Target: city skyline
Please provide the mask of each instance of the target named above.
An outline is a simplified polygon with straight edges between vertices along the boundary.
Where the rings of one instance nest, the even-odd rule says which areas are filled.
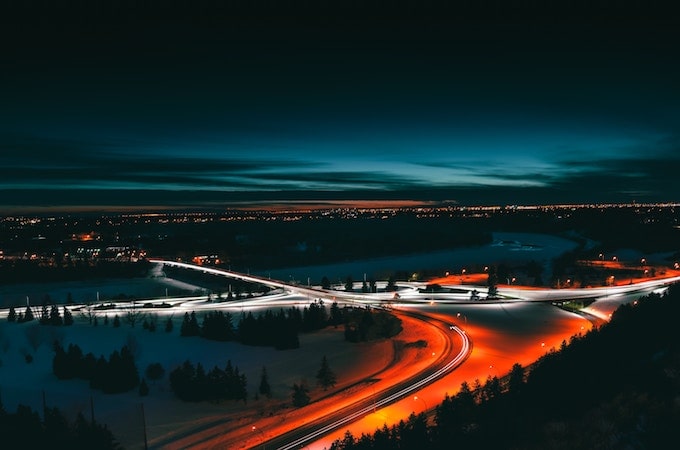
[[[680,193],[675,180],[679,159],[680,65],[671,55],[679,31],[660,10],[624,6],[617,10],[592,7],[585,16],[578,8],[462,10],[385,10],[366,8],[354,11],[325,8],[310,10],[189,9],[182,15],[162,9],[109,10],[102,1],[81,14],[11,11],[23,17],[18,21],[6,13],[2,35],[11,45],[3,62],[3,103],[0,126],[2,210],[8,211],[176,209],[353,203],[400,205],[443,203],[467,205],[504,204],[675,202]]]

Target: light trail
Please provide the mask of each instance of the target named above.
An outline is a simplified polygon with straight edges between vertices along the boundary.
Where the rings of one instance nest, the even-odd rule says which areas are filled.
[[[662,289],[677,281],[680,277],[651,280],[631,285],[622,285],[599,288],[577,289],[548,289],[528,290],[515,287],[505,287],[501,293],[504,298],[489,300],[472,300],[469,293],[480,286],[454,286],[468,292],[430,293],[420,291],[421,283],[399,283],[399,296],[395,296],[393,292],[376,294],[329,290],[298,285],[247,274],[184,263],[154,259],[153,262],[261,284],[287,292],[238,302],[216,303],[207,302],[199,308],[248,307],[269,306],[274,303],[285,302],[284,298],[292,294],[315,297],[330,301],[342,300],[348,303],[370,306],[382,306],[389,302],[402,302],[406,305],[416,306],[439,303],[458,303],[471,305],[549,302],[560,302],[577,299],[611,299],[618,296],[627,297],[639,292]],[[410,313],[419,318],[446,324],[447,336],[454,332],[460,337],[462,343],[460,351],[441,367],[437,364],[432,373],[421,372],[422,378],[413,377],[414,381],[405,380],[382,391],[383,397],[376,399],[374,391],[371,402],[367,403],[369,397],[363,398],[339,411],[320,418],[313,418],[313,422],[296,430],[277,435],[262,445],[272,445],[280,450],[290,450],[320,438],[381,408],[396,402],[443,377],[462,364],[470,354],[472,345],[467,334],[457,326],[449,326],[446,321],[429,315]],[[193,297],[187,304],[176,304],[183,309],[209,297]],[[286,442],[287,434],[291,440]],[[345,415],[338,418],[345,411]]]
[[[431,374],[410,385],[409,386],[376,401],[372,404],[331,423],[323,426],[312,432],[306,435],[277,448],[279,450],[286,450],[297,448],[303,444],[337,429],[344,425],[373,412],[376,408],[385,406],[402,399],[406,397],[415,391],[429,384],[445,375],[460,365],[469,355],[472,345],[466,333],[454,325],[448,328],[458,334],[463,344],[461,349],[455,357],[444,366]]]

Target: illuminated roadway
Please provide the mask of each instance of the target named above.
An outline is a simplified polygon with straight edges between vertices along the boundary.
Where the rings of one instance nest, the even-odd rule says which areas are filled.
[[[441,320],[413,313],[401,313],[417,317],[438,328],[446,334],[455,333],[461,341],[460,350],[455,354],[452,339],[447,339],[447,347],[436,363],[414,376],[400,382],[377,394],[378,399],[366,398],[350,406],[325,417],[315,419],[314,423],[308,426],[300,428],[268,441],[265,445],[282,450],[297,448],[329,432],[337,429],[373,412],[378,408],[385,406],[402,399],[415,391],[440,378],[456,368],[469,356],[471,349],[471,342],[464,331]]]
[[[283,450],[297,448],[321,436],[359,419],[381,407],[391,404],[404,398],[416,391],[446,375],[464,362],[471,352],[472,346],[469,338],[465,332],[448,321],[413,312],[398,312],[424,321],[437,328],[445,337],[445,347],[436,360],[425,369],[415,375],[399,381],[390,387],[358,401],[346,407],[339,409],[328,415],[314,418],[310,424],[285,433],[267,441],[264,445]],[[345,292],[328,291],[297,286],[266,278],[178,262],[158,260],[151,260],[154,262],[182,268],[190,269],[257,283],[276,288],[281,288],[308,295],[322,296],[334,300],[339,297],[349,300],[357,300],[358,295]],[[378,300],[385,300],[393,298],[393,293],[378,295],[372,295],[364,297],[369,303]],[[454,345],[454,335],[457,341]],[[205,435],[201,439],[206,440]]]
[[[411,303],[427,304],[442,303],[488,304],[497,303],[549,302],[556,303],[577,299],[608,299],[616,296],[627,297],[640,293],[663,289],[674,282],[679,281],[680,277],[657,279],[626,285],[581,289],[524,289],[512,286],[499,287],[500,298],[486,301],[484,289],[476,286],[450,284],[442,287],[454,287],[458,292],[448,293],[444,292],[428,293],[419,290],[427,286],[422,283],[399,283],[399,299],[393,299],[394,293],[366,294],[321,289],[290,284],[276,280],[252,275],[177,262],[160,260],[151,260],[154,262],[252,282],[305,295],[318,297],[334,301],[339,300],[380,306],[391,300],[406,304]],[[343,407],[329,414],[312,417],[307,424],[262,442],[266,447],[284,449],[300,448],[322,436],[358,420],[379,408],[398,401],[449,373],[465,361],[470,354],[472,346],[466,333],[450,323],[446,318],[438,319],[426,314],[400,311],[400,314],[409,314],[427,322],[437,328],[447,336],[446,349],[434,363],[416,375],[400,381],[388,388]],[[470,292],[474,289],[479,290],[481,300],[471,300]],[[454,352],[453,335],[460,340],[460,351]],[[273,298],[268,296],[265,301],[268,306]],[[219,440],[217,433],[212,438]]]
[[[302,295],[381,307],[391,301],[429,308],[435,304],[465,304],[470,305],[515,304],[540,302],[557,303],[577,299],[594,299],[595,311],[600,304],[599,317],[606,319],[618,302],[632,301],[634,296],[663,290],[674,282],[680,281],[680,277],[644,280],[635,283],[605,287],[581,289],[528,289],[517,286],[499,286],[500,299],[485,300],[486,290],[478,286],[454,284],[447,284],[441,286],[453,288],[458,292],[423,292],[426,283],[399,283],[399,299],[394,299],[394,293],[357,293],[334,290],[328,290],[291,284],[268,278],[179,262],[151,259],[155,263],[189,269],[251,282]],[[308,424],[291,431],[286,430],[263,443],[266,447],[284,449],[300,448],[323,436],[359,420],[376,410],[396,402],[442,378],[464,362],[471,354],[472,344],[464,331],[450,324],[455,316],[437,318],[429,313],[417,313],[401,310],[396,314],[408,314],[430,324],[446,337],[445,344],[447,350],[439,353],[437,360],[416,375],[396,381],[394,385],[352,402],[332,413],[322,413],[317,416],[310,412]],[[268,295],[252,299],[226,303],[205,303],[207,296],[175,298],[160,298],[147,303],[168,303],[180,309],[213,309],[232,306],[236,304],[250,306],[269,306],[277,304],[290,304],[290,293]],[[130,302],[115,302],[115,308],[130,308]],[[478,290],[482,300],[471,300],[472,289]],[[8,310],[1,310],[0,317],[6,316]],[[219,440],[218,429],[212,437]]]
[[[605,297],[615,294],[630,293],[665,287],[680,280],[680,276],[637,282],[633,284],[577,289],[524,289],[520,287],[502,286],[502,296],[492,301],[524,301],[557,302],[569,300]],[[149,259],[153,262],[175,267],[189,269],[240,280],[248,281],[305,295],[323,297],[329,300],[344,299],[348,301],[355,301],[367,304],[381,303],[393,300],[394,293],[353,293],[335,290],[328,290],[287,283],[277,280],[248,274],[185,263],[156,259]],[[399,283],[399,287],[406,290],[399,292],[400,300],[446,300],[466,302],[471,302],[470,293],[474,290],[478,290],[482,299],[486,292],[478,286],[462,285],[449,285],[465,292],[461,293],[427,293],[418,290],[425,288],[426,284],[421,282],[413,283]],[[489,302],[485,299],[479,302]]]

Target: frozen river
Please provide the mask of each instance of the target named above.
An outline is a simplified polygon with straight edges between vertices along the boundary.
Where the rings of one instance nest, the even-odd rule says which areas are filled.
[[[252,273],[283,281],[297,280],[304,284],[308,278],[314,283],[318,283],[324,275],[332,281],[343,280],[350,274],[356,281],[362,279],[364,274],[380,280],[386,279],[391,273],[399,271],[438,270],[455,272],[473,264],[482,265],[504,262],[524,262],[532,260],[543,263],[547,270],[552,259],[576,246],[573,241],[549,235],[522,233],[493,233],[493,243],[487,245],[389,257],[385,257],[314,266],[296,267]],[[32,304],[42,304],[47,295],[53,302],[64,303],[70,295],[75,303],[105,301],[121,294],[141,299],[154,297],[190,295],[201,292],[200,287],[165,278],[156,273],[146,278],[89,280],[60,283],[37,283],[0,286],[0,307],[25,305],[27,296]]]
[[[296,280],[305,284],[309,277],[313,283],[317,283],[324,275],[334,282],[338,279],[344,280],[349,274],[355,280],[362,280],[364,275],[381,279],[396,271],[440,270],[455,273],[471,265],[487,265],[503,262],[527,262],[533,260],[544,263],[547,268],[551,260],[559,255],[578,246],[574,241],[550,235],[525,233],[493,233],[493,242],[487,245],[406,255],[368,259],[338,263],[270,270],[256,273],[259,275],[285,281]]]

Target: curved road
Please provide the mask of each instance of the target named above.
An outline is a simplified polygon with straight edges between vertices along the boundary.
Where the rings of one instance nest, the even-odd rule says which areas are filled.
[[[439,329],[448,337],[445,350],[434,364],[416,375],[397,383],[390,388],[377,393],[377,400],[372,396],[366,397],[350,406],[337,411],[327,416],[315,419],[313,423],[289,432],[265,443],[266,447],[287,450],[300,447],[307,443],[375,411],[376,408],[388,405],[404,398],[413,392],[442,377],[457,367],[465,361],[471,352],[472,345],[466,333],[457,327],[441,320],[421,314],[401,312],[397,314],[409,315],[425,321]],[[453,344],[452,335],[457,335],[461,342],[459,352],[454,351],[457,346]]]
[[[303,447],[307,443],[315,440],[374,411],[376,408],[388,405],[404,398],[413,392],[442,377],[456,368],[470,355],[472,345],[465,332],[445,321],[420,313],[400,312],[426,321],[440,330],[446,337],[446,348],[436,361],[425,370],[407,379],[398,381],[393,386],[378,393],[373,393],[348,406],[321,417],[312,417],[310,423],[262,443],[266,447],[284,450]],[[628,286],[615,286],[603,288],[548,290],[526,290],[508,287],[503,289],[504,298],[494,301],[507,301],[560,302],[568,299],[600,297],[606,297],[613,294],[631,293],[656,287],[664,287],[680,279],[678,277],[662,280],[653,280]],[[394,293],[363,294],[306,287],[260,277],[190,264],[160,260],[152,260],[153,262],[212,273],[218,275],[245,280],[306,295],[321,297],[330,300],[343,299],[347,301],[373,304],[377,301],[391,300]],[[417,284],[407,286],[412,289],[404,291],[401,300],[414,301],[428,300],[426,294],[418,291]],[[429,294],[430,299],[470,302],[468,294]],[[455,352],[452,336],[457,336],[461,342],[459,351]],[[219,440],[218,427],[215,428],[214,440]],[[456,286],[460,288],[476,288],[468,286]]]
[[[408,312],[398,312],[397,315],[405,315],[425,321],[440,331],[445,338],[445,347],[436,360],[422,371],[405,379],[397,379],[391,387],[377,392],[372,390],[360,391],[355,394],[360,399],[345,406],[341,406],[326,415],[310,410],[306,415],[303,410],[299,410],[301,414],[305,414],[305,425],[286,431],[258,444],[261,448],[290,449],[298,448],[374,412],[378,408],[394,403],[446,375],[464,362],[471,353],[472,345],[466,333],[462,330],[446,321],[418,313]],[[197,433],[190,432],[180,437],[175,435],[172,441],[181,441],[183,448],[224,448],[229,445],[229,432],[218,422],[214,422]],[[257,429],[263,436],[278,433],[277,426],[271,427],[267,426],[262,428],[253,427],[253,431]],[[152,448],[159,448],[156,443]],[[227,429],[230,424],[226,423]]]

